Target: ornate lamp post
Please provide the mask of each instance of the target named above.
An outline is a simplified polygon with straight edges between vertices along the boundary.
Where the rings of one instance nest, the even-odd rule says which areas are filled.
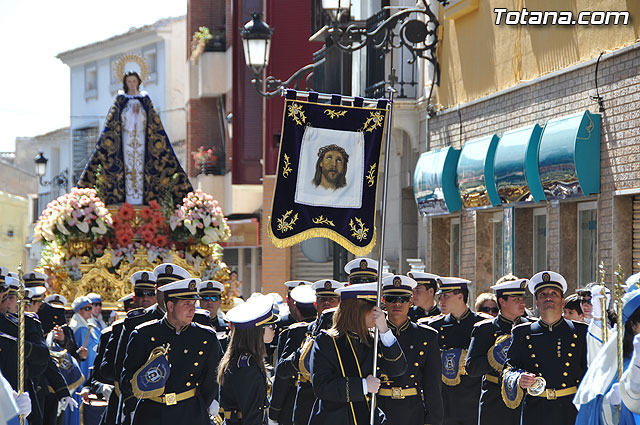
[[[68,181],[68,170],[66,169],[59,174],[51,178],[48,182],[43,179],[46,174],[46,170],[48,159],[44,156],[43,152],[39,152],[38,154],[34,159],[35,164],[36,168],[36,175],[41,186],[47,186],[54,185],[60,188],[66,188]]]
[[[329,38],[338,49],[348,52],[355,52],[367,46],[372,46],[383,50],[385,54],[394,49],[405,48],[412,56],[407,62],[411,64],[418,58],[427,59],[434,67],[434,81],[438,84],[440,71],[436,56],[438,20],[425,0],[420,7],[409,7],[398,11],[382,22],[374,30],[369,30],[360,22],[341,23],[341,18],[350,11],[350,0],[322,0],[323,9],[330,19],[330,23],[318,32],[327,32]],[[270,97],[280,94],[282,90],[295,82],[296,89],[303,78],[309,79],[316,64],[310,64],[300,69],[285,81],[269,76],[262,80],[262,71],[268,66],[270,42],[273,31],[263,20],[261,13],[254,13],[252,19],[240,30],[243,40],[246,64],[254,71],[253,85],[261,96]],[[446,5],[448,0],[438,0],[441,4]]]

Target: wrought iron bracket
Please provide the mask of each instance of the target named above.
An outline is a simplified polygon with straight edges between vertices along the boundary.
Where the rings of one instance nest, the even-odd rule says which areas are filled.
[[[42,176],[39,176],[39,184],[42,186],[49,186],[53,185],[62,188],[66,188],[68,181],[68,170],[66,169],[59,174],[51,178],[51,180],[45,181]]]
[[[340,50],[354,52],[366,46],[370,46],[381,49],[386,53],[395,48],[406,48],[412,56],[407,62],[411,64],[415,62],[417,58],[424,58],[434,66],[436,85],[439,81],[440,70],[436,55],[438,39],[437,33],[439,25],[437,17],[431,10],[425,0],[422,0],[422,7],[413,7],[401,10],[392,15],[377,26],[374,30],[370,31],[360,23],[350,23],[345,27],[340,25],[336,20],[332,21],[332,27],[327,29],[329,37]],[[424,21],[419,19],[409,19],[412,14],[421,15],[428,18]],[[448,0],[438,0],[441,4],[446,5]]]
[[[300,89],[300,82],[304,80],[307,87],[311,87],[311,79],[314,69],[320,63],[315,63],[304,66],[298,70],[284,82],[272,76],[269,76],[262,80],[261,72],[254,72],[254,78],[252,79],[252,83],[257,91],[261,96],[269,98],[274,96],[281,95],[285,89],[289,87],[293,84],[293,88],[297,90]],[[264,84],[265,90],[262,89]]]

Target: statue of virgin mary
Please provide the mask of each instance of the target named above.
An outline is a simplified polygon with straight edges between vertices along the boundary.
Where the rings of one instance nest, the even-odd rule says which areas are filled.
[[[133,205],[147,204],[153,200],[158,200],[169,189],[175,203],[180,202],[193,188],[174,152],[168,137],[148,95],[144,92],[140,92],[140,85],[146,78],[146,61],[137,55],[126,55],[120,59],[116,66],[116,73],[122,76],[123,89],[119,91],[107,115],[104,127],[99,137],[94,150],[78,182],[77,187],[95,187],[99,173],[102,200],[108,205],[127,202]],[[126,59],[136,61],[141,69],[140,75],[137,71],[124,71]]]

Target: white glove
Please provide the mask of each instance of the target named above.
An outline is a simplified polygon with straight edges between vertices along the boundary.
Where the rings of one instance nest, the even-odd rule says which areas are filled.
[[[214,417],[218,415],[220,406],[219,405],[219,401],[214,399],[209,407],[209,414]]]
[[[114,386],[106,384],[100,384],[99,389],[99,393],[107,400],[109,399],[112,392],[114,388]]]
[[[601,301],[603,297],[602,291],[603,287],[602,285],[594,285],[591,289],[591,297],[592,313],[592,317],[597,320],[601,320],[603,317],[602,306]],[[611,298],[610,290],[605,287],[606,297],[606,301],[605,305],[608,306]]]
[[[28,393],[25,392],[19,395],[15,390],[12,393],[18,408],[18,414],[28,416],[32,410],[32,405],[31,400]]]
[[[73,412],[77,407],[78,409],[78,402],[74,399],[71,397],[67,396],[62,398],[59,403],[60,403],[60,408],[63,412],[64,411],[68,408]]]
[[[619,383],[617,382],[613,384],[611,388],[605,397],[609,399],[609,401],[612,406],[616,406],[621,404],[621,397],[619,387]]]

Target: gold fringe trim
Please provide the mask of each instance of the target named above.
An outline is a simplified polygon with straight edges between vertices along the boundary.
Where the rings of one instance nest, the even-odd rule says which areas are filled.
[[[507,339],[511,339],[511,335],[506,334],[498,337],[495,342],[493,346],[489,349],[488,354],[488,361],[492,368],[499,373],[501,373],[503,368],[503,364],[499,363],[495,358],[494,351],[497,345],[503,342]]]
[[[467,374],[465,367],[465,365],[467,354],[467,350],[463,349],[460,356],[457,374],[455,378],[447,378],[442,374],[442,379],[443,383],[449,386],[455,386],[461,383],[461,376]]]
[[[507,367],[502,374],[502,378],[501,393],[503,401],[508,408],[512,409],[516,409],[521,403],[524,396],[524,390],[520,387],[519,382],[519,377],[516,381],[517,392],[515,400],[511,400],[507,397],[505,389],[508,384],[505,374],[511,370],[511,367]]]
[[[307,337],[303,343],[300,349],[301,351],[299,360],[298,365],[298,370],[300,375],[307,380],[311,381],[311,375],[310,371],[306,369],[305,362],[305,358],[309,355],[315,339],[314,337]]]
[[[278,238],[273,232],[271,226],[271,216],[269,216],[268,223],[268,234],[273,245],[278,248],[287,248],[308,239],[316,237],[323,237],[332,240],[340,245],[356,256],[364,256],[370,253],[375,245],[376,241],[376,234],[377,230],[374,225],[372,241],[364,247],[358,246],[349,241],[346,237],[333,230],[325,228],[311,228],[292,236],[284,238]]]

